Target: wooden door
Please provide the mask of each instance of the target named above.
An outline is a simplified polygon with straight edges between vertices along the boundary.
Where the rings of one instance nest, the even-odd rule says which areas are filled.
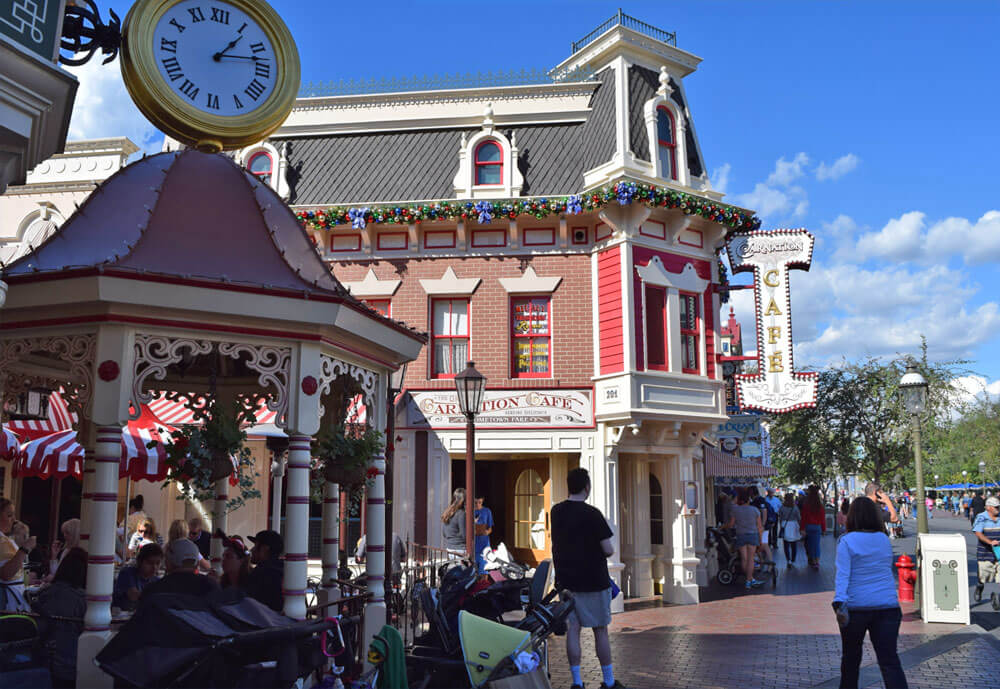
[[[542,459],[506,462],[507,523],[512,537],[508,545],[516,561],[534,566],[551,555],[551,545],[549,511],[551,499],[551,484],[549,472],[549,461],[547,457]]]

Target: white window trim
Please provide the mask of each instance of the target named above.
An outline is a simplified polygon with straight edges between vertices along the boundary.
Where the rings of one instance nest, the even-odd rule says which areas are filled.
[[[505,198],[520,196],[523,183],[523,177],[518,169],[518,152],[515,135],[509,139],[494,127],[492,104],[487,104],[481,130],[468,138],[464,132],[461,135],[459,151],[459,169],[453,181],[454,191],[456,198],[470,198],[474,199]],[[475,153],[480,144],[490,140],[494,141],[500,146],[503,171],[500,185],[475,185]]]
[[[659,256],[653,256],[645,266],[637,266],[636,270],[643,284],[641,291],[641,309],[643,323],[644,369],[648,372],[648,333],[646,327],[646,284],[667,288],[666,316],[668,351],[669,360],[667,369],[672,373],[683,373],[679,319],[680,314],[679,297],[680,292],[691,293],[698,296],[698,305],[701,324],[699,339],[699,376],[707,375],[706,321],[703,295],[710,281],[699,277],[692,263],[688,262],[679,273],[672,273],[666,270]]]
[[[670,97],[674,90],[669,82],[670,75],[665,66],[660,69],[660,86],[655,97],[646,102],[644,109],[644,115],[650,151],[650,157],[656,176],[669,183],[674,183],[689,187],[691,182],[687,162],[686,139],[686,122],[684,115]],[[677,167],[677,180],[665,176],[660,163],[657,130],[657,109],[662,106],[669,110],[674,119],[676,143],[675,150],[675,160]]]
[[[437,297],[452,297],[471,296],[482,282],[481,278],[458,278],[450,265],[440,279],[419,279],[421,286],[428,296]]]
[[[562,277],[558,276],[552,277],[538,277],[533,267],[529,265],[520,278],[497,278],[501,285],[510,294],[552,294],[561,282]]]
[[[361,298],[388,298],[394,295],[401,283],[401,279],[391,279],[379,280],[375,274],[373,269],[371,267],[363,280],[354,282],[342,281],[342,285],[349,290],[353,296]]]
[[[290,190],[287,179],[288,160],[285,151],[286,144],[282,144],[280,150],[270,142],[265,141],[237,151],[235,157],[239,165],[246,169],[251,158],[258,153],[267,153],[271,158],[272,164],[271,181],[269,186],[283,199],[287,201],[290,196]]]

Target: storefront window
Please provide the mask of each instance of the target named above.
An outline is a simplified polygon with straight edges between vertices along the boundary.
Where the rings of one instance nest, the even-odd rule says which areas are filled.
[[[432,369],[434,377],[451,378],[458,372],[463,370],[469,358],[469,299],[440,299],[433,302],[432,332],[433,332]]]
[[[550,336],[550,299],[547,297],[513,298],[511,307],[513,336],[513,377],[547,377],[551,375]]]
[[[515,484],[515,547],[536,550],[544,550],[546,546],[544,485],[538,473],[531,469],[526,469],[519,474]]]

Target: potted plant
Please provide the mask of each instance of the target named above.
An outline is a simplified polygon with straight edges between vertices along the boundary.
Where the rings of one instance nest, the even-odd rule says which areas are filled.
[[[382,434],[369,426],[362,427],[358,424],[338,424],[320,433],[312,443],[312,453],[315,460],[313,477],[320,495],[323,481],[339,484],[342,489],[350,491],[373,482],[376,472],[371,462],[383,447]]]
[[[167,474],[167,482],[173,481],[178,485],[180,492],[179,499],[204,501],[213,500],[216,494],[215,485],[218,480],[229,476],[231,485],[239,487],[240,493],[226,502],[226,512],[245,504],[247,500],[260,497],[261,493],[253,486],[256,475],[251,451],[245,444],[247,437],[243,427],[256,421],[251,412],[242,411],[237,407],[226,409],[213,400],[209,405],[201,426],[186,426],[171,432],[171,443],[165,443]],[[158,441],[152,441],[148,446],[153,447]]]

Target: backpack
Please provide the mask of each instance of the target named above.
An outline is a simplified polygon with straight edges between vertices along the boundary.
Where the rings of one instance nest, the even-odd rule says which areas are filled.
[[[767,514],[765,526],[770,526],[777,522],[778,515],[771,504],[765,499],[763,499],[763,506],[766,508]]]

